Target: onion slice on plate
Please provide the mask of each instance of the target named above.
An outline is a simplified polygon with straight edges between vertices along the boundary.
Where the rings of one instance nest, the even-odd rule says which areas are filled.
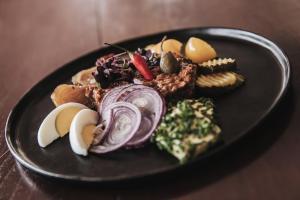
[[[102,123],[106,126],[107,126],[108,122],[111,118],[111,111],[105,112],[103,112],[104,108],[105,108],[109,105],[116,102],[116,98],[121,90],[124,88],[128,87],[132,84],[127,84],[129,85],[124,85],[117,87],[114,88],[109,91],[103,98],[99,107],[98,108],[98,113],[100,114]]]
[[[94,131],[94,134],[95,136],[93,140],[92,145],[97,145],[101,143],[99,142],[102,142],[104,138],[107,134],[109,129],[104,129],[105,125],[102,123],[97,126],[96,127]]]
[[[112,114],[111,119],[105,128],[104,132],[108,131],[104,139],[99,145],[92,146],[89,151],[100,154],[109,152],[117,149],[123,146],[135,135],[139,128],[141,123],[142,116],[140,110],[134,105],[130,103],[124,102],[117,102],[109,105],[104,109],[102,113],[111,112]]]
[[[128,87],[133,84],[127,84],[129,85],[124,85],[116,87],[107,92],[104,96],[98,109],[98,112],[101,113],[102,113],[103,109],[105,108],[112,103],[116,102],[116,98],[121,90]]]
[[[127,148],[138,147],[142,146],[142,145],[147,139],[151,137],[153,131],[152,130],[153,124],[154,124],[152,119],[150,116],[144,115],[144,112],[142,115],[142,119],[141,124],[138,131],[136,133],[129,142],[126,143],[125,147]]]
[[[134,136],[126,145],[127,147],[134,146],[139,146],[143,143],[149,139],[161,120],[162,117],[165,113],[166,109],[164,100],[158,92],[152,88],[142,85],[132,85],[132,86],[124,88],[120,91],[116,101],[123,101],[128,102],[135,105],[141,110],[142,114],[142,122],[137,133]]]

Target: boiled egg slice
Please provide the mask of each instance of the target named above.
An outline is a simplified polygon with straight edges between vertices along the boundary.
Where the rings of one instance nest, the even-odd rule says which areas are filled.
[[[71,124],[69,136],[71,147],[74,153],[86,156],[89,148],[93,140],[94,136],[94,131],[95,131],[98,120],[99,117],[97,112],[90,109],[84,109],[79,112],[76,115],[73,120]]]
[[[70,128],[71,123],[75,115],[81,110],[87,108],[85,105],[77,103],[69,102],[71,103],[66,103],[61,105],[57,107],[48,114],[48,115],[43,121],[38,131],[38,142],[39,146],[44,147],[45,147],[51,143],[55,140],[60,137],[62,137],[68,133]]]

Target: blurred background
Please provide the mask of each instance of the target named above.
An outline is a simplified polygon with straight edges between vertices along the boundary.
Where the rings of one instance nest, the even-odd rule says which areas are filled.
[[[167,30],[192,27],[213,26],[231,27],[243,29],[258,33],[276,42],[287,52],[293,67],[297,67],[297,59],[300,55],[300,28],[299,24],[300,14],[300,4],[298,0],[268,0],[264,1],[256,0],[249,1],[245,0],[139,0],[25,0],[0,0],[0,136],[0,199],[35,199],[100,197],[111,199],[133,198],[134,194],[138,194],[140,198],[187,199],[198,199],[202,197],[208,199],[260,199],[300,199],[300,194],[298,190],[300,161],[297,166],[292,152],[299,152],[298,142],[300,138],[295,132],[282,135],[279,142],[268,148],[262,147],[254,152],[248,152],[249,148],[239,148],[240,154],[235,151],[226,160],[220,161],[224,164],[223,169],[216,167],[206,167],[207,177],[203,179],[203,174],[196,176],[180,177],[180,181],[174,177],[174,181],[159,184],[141,185],[123,189],[108,189],[96,187],[89,187],[84,189],[77,185],[60,185],[55,182],[44,179],[30,173],[17,165],[7,149],[4,138],[4,132],[5,122],[9,111],[22,95],[27,90],[50,72],[81,55],[101,47],[104,42],[114,42],[143,35]],[[300,85],[298,77],[300,70],[293,70],[293,85]],[[296,114],[294,114],[294,125],[290,126],[290,130],[296,127]],[[299,108],[295,107],[293,111],[299,116]]]
[[[144,0],[140,1],[132,0],[56,0],[49,1],[33,0],[21,1],[17,0],[0,0],[0,51],[1,77],[10,76],[10,69],[13,67],[18,69],[14,76],[22,75],[26,81],[22,83],[22,87],[16,87],[20,91],[10,90],[20,95],[25,88],[29,88],[32,84],[59,66],[83,54],[100,47],[105,42],[114,42],[125,39],[166,30],[190,27],[209,26],[225,26],[245,29],[259,33],[280,43],[289,43],[294,44],[299,42],[295,38],[299,36],[297,18],[300,4],[295,0],[289,0],[290,4],[280,0],[258,1],[260,0],[250,1],[229,0],[225,2],[218,0],[207,1],[203,0]],[[2,79],[1,86],[12,87],[12,83],[5,83]],[[34,73],[28,71],[28,68],[36,69]],[[290,40],[294,37],[294,41],[287,41],[287,34]]]

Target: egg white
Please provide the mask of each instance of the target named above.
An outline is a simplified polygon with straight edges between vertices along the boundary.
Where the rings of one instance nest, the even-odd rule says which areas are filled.
[[[77,113],[73,119],[71,124],[69,136],[71,147],[74,153],[86,156],[88,151],[89,145],[84,142],[83,135],[83,130],[85,126],[90,125],[96,125],[98,122],[98,117],[99,117],[97,112],[90,109],[83,109]]]
[[[39,146],[44,147],[45,147],[51,143],[55,140],[60,137],[60,136],[56,129],[56,125],[55,123],[57,115],[63,110],[67,108],[74,107],[81,109],[85,109],[87,108],[85,105],[77,103],[69,102],[71,103],[66,103],[59,106],[52,110],[43,121],[39,128],[37,137]]]

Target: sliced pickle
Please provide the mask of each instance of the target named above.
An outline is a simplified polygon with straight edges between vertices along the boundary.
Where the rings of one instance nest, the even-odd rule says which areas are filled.
[[[231,58],[216,58],[202,63],[198,65],[198,70],[197,68],[198,74],[208,74],[225,71],[232,71],[236,70],[236,60]]]
[[[196,81],[196,85],[200,92],[204,94],[210,94],[215,95],[220,94],[235,88],[241,85],[244,81],[244,77],[241,75],[234,72],[223,72],[219,73],[203,75],[198,76],[197,80]]]

